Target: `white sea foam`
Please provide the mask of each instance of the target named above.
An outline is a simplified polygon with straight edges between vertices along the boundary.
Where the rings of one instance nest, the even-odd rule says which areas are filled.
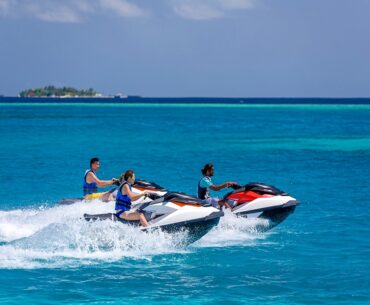
[[[81,215],[85,213],[102,213],[111,212],[114,208],[112,203],[103,203],[99,201],[88,203],[78,203],[66,206],[42,207],[35,209],[28,209],[5,211],[0,211],[0,268],[48,268],[71,267],[102,262],[114,262],[125,258],[142,259],[149,259],[154,255],[183,252],[187,252],[187,236],[185,232],[170,234],[161,231],[143,232],[134,227],[115,222],[108,221],[86,222]],[[226,217],[222,218],[219,225],[194,245],[197,247],[214,247],[238,245],[250,245],[262,235],[256,231],[256,226],[263,225],[263,221],[250,221],[227,213]]]
[[[266,238],[267,233],[263,233],[269,226],[268,220],[257,218],[252,218],[250,219],[239,217],[227,210],[225,212],[225,216],[221,218],[219,225],[213,229],[199,241],[193,245],[197,247],[213,247],[236,246],[249,246],[255,244],[257,240]]]

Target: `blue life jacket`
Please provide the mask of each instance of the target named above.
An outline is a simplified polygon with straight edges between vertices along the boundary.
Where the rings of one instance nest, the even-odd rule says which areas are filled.
[[[86,170],[84,177],[83,192],[83,194],[84,196],[90,194],[97,193],[98,191],[97,185],[96,182],[88,183],[87,184],[86,178],[87,174],[91,172],[95,174],[95,172],[93,170],[89,169],[90,170]]]
[[[208,180],[209,178],[205,176],[201,178],[198,183],[198,198],[204,200],[210,197],[210,191],[208,187],[200,187],[202,186],[200,184],[202,180],[206,177]]]
[[[123,212],[125,211],[129,211],[131,208],[131,199],[127,194],[123,195],[122,192],[122,187],[126,184],[128,184],[131,192],[132,189],[131,184],[125,181],[119,187],[117,193],[116,199],[115,210],[118,210]]]

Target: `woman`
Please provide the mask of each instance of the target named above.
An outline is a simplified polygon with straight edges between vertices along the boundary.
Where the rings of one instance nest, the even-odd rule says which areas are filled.
[[[123,174],[121,175],[120,180],[120,185],[117,192],[115,209],[116,211],[116,216],[123,219],[130,221],[136,220],[140,220],[141,226],[147,227],[148,223],[143,213],[141,213],[134,211],[130,211],[132,202],[140,198],[148,195],[148,192],[144,192],[140,194],[136,194],[132,192],[132,186],[135,181],[135,175],[132,170],[128,170]]]
[[[230,207],[226,201],[216,198],[212,198],[210,195],[210,189],[216,191],[229,187],[237,183],[235,182],[226,182],[220,185],[214,185],[211,178],[214,174],[214,168],[213,164],[209,163],[205,165],[201,171],[203,176],[198,183],[198,198],[204,200],[205,203],[211,205],[215,207],[220,207],[220,209],[223,205],[226,209]]]

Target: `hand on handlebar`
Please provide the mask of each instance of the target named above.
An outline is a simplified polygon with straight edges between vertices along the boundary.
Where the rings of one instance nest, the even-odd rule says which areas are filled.
[[[114,178],[110,179],[112,180],[112,185],[120,186],[118,185],[120,185],[120,181],[118,179]]]

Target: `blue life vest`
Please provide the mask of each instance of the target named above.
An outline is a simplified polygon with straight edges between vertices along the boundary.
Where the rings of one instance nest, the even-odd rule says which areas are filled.
[[[199,180],[198,185],[198,198],[204,200],[210,197],[209,191],[210,193],[209,187],[201,187],[200,182],[201,184],[201,182],[204,178],[209,179],[208,177],[204,176],[205,177],[201,177],[203,178]]]
[[[126,184],[128,184],[131,192],[132,188],[131,185],[127,182],[126,181],[122,183],[118,189],[116,199],[115,210],[118,210],[123,212],[125,211],[129,211],[131,208],[131,199],[127,194],[123,195],[122,192],[122,187]]]
[[[87,184],[86,178],[87,174],[91,172],[95,174],[95,172],[93,170],[89,169],[90,170],[86,170],[84,177],[83,192],[83,194],[84,196],[90,194],[97,193],[98,191],[97,185],[96,182],[88,183]]]

